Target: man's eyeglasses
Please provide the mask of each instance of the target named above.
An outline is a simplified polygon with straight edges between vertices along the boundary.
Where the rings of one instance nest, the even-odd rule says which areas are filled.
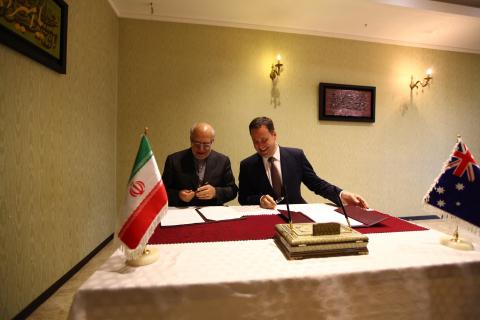
[[[208,142],[204,143],[196,141],[191,141],[192,145],[197,148],[199,148],[199,149],[203,147],[205,149],[210,149],[213,142]]]

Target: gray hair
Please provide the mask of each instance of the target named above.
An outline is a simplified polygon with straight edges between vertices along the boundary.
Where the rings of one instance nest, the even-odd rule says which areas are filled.
[[[191,140],[193,136],[195,132],[195,131],[199,130],[200,131],[210,131],[212,136],[212,141],[215,137],[215,131],[213,127],[209,124],[205,122],[195,122],[190,129],[190,138]]]

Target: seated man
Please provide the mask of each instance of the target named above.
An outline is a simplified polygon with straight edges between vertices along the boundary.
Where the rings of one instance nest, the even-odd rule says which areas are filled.
[[[174,153],[168,156],[166,160],[162,178],[168,193],[169,205],[182,207],[185,206],[203,206],[222,205],[236,197],[238,188],[235,183],[235,179],[232,172],[229,157],[215,151],[211,149],[215,136],[215,132],[212,126],[207,123],[195,123],[190,130],[190,136],[191,148]]]
[[[240,164],[239,187],[239,203],[243,205],[259,205],[263,208],[275,208],[277,203],[285,203],[287,196],[289,203],[306,203],[301,194],[300,186],[302,182],[311,190],[317,194],[322,196],[339,205],[338,195],[343,203],[369,208],[366,201],[360,196],[339,188],[318,177],[301,149],[281,147],[276,143],[276,134],[272,119],[265,117],[260,117],[252,120],[249,126],[250,135],[255,149],[257,153],[243,160]]]

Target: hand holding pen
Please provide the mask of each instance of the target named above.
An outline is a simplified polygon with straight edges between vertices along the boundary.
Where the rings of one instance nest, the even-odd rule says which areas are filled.
[[[200,185],[195,192],[195,196],[199,199],[203,200],[207,200],[212,199],[216,197],[216,192],[215,188],[208,183],[209,182],[205,182]]]
[[[268,195],[263,195],[260,199],[260,207],[267,209],[274,209],[279,202],[283,201],[284,197],[281,197],[275,200],[271,196],[267,194]]]
[[[180,190],[178,194],[179,197],[182,201],[187,203],[191,201],[195,196],[195,192],[191,190],[187,189],[182,189],[184,190]]]

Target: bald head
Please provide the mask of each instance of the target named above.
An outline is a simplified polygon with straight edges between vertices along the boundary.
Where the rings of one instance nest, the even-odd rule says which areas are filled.
[[[214,139],[215,135],[215,131],[213,127],[209,124],[205,122],[200,122],[193,124],[190,130],[190,139],[191,139],[195,136],[201,134],[207,134],[211,136],[211,139]]]
[[[190,130],[190,136],[192,152],[195,158],[201,160],[206,159],[209,155],[211,151],[211,146],[214,140],[215,136],[215,131],[211,125],[207,123],[203,122],[198,122],[193,125]]]

